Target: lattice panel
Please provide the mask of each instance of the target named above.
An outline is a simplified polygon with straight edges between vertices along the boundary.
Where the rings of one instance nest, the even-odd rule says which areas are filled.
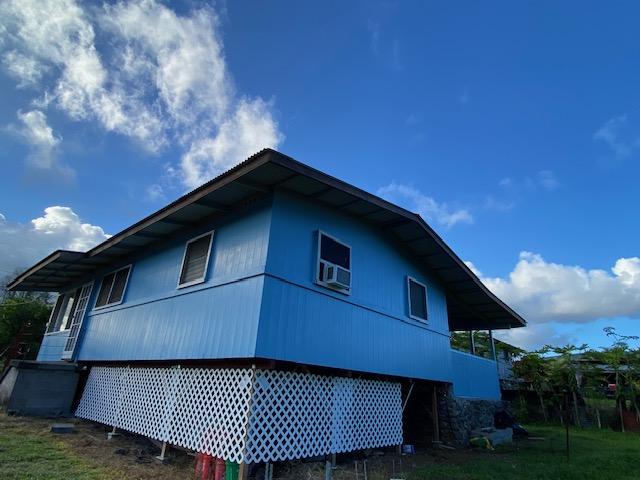
[[[294,459],[398,444],[402,443],[402,421],[400,383],[315,375],[283,371],[238,369],[93,367],[91,371],[76,415],[232,461],[255,462]]]

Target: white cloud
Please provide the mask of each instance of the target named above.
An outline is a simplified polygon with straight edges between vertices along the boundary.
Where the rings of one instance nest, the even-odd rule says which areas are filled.
[[[268,104],[258,99],[253,101],[241,100],[232,117],[225,120],[220,126],[217,133],[214,137],[202,138],[192,144],[191,148],[182,158],[181,166],[185,181],[188,186],[194,187],[206,180],[215,176],[259,150],[266,145],[277,145],[282,138],[268,112]]]
[[[445,203],[440,203],[431,197],[425,195],[415,188],[410,186],[393,182],[386,186],[378,189],[377,194],[394,203],[402,204],[408,209],[417,213],[428,221],[438,223],[446,228],[450,228],[455,225],[460,223],[464,223],[468,224],[473,223],[473,218],[470,212],[466,209],[454,209]]]
[[[572,336],[565,333],[558,332],[552,324],[529,324],[527,327],[495,331],[495,337],[498,339],[527,350],[538,349],[546,345],[562,346],[571,343],[580,343]]]
[[[589,270],[579,266],[573,266],[548,262],[540,255],[528,252],[522,252],[518,261],[508,278],[491,278],[482,276],[481,272],[475,271],[491,291],[534,324],[553,322],[566,322],[587,323],[598,319],[619,317],[640,318],[640,257],[619,258],[609,271],[598,269]]]
[[[145,196],[146,200],[150,202],[154,202],[159,200],[163,200],[165,197],[164,188],[159,184],[152,184],[147,187],[145,191]]]
[[[212,7],[194,8],[180,15],[156,0],[141,0],[104,5],[102,9],[85,8],[72,0],[8,0],[0,5],[0,22],[11,49],[4,57],[3,67],[23,85],[38,87],[40,94],[34,101],[41,108],[57,108],[76,121],[94,122],[103,129],[131,138],[152,154],[159,152],[172,143],[182,149],[183,155],[180,165],[182,181],[187,188],[201,183],[224,168],[235,164],[262,147],[277,147],[283,138],[272,112],[272,105],[259,98],[249,98],[238,95],[226,65],[218,18]],[[21,60],[14,65],[6,60],[7,56]],[[96,45],[96,31],[105,38]]]
[[[31,167],[39,171],[54,171],[66,178],[72,178],[75,172],[67,166],[60,163],[57,158],[57,148],[61,141],[60,137],[55,135],[51,127],[48,125],[46,116],[42,111],[36,110],[26,112],[18,111],[17,116],[22,125],[9,125],[8,130],[18,136],[29,148],[29,153],[27,159]]]
[[[553,171],[547,170],[542,170],[538,172],[536,178],[537,184],[546,190],[550,190],[549,191],[557,189],[560,185],[560,184],[556,176]]]
[[[82,222],[76,213],[70,207],[56,206],[46,207],[43,216],[36,218],[25,224],[9,221],[0,213],[0,275],[12,274],[18,269],[24,269],[57,249],[66,249],[80,251],[86,251],[109,237],[101,227]]]
[[[46,70],[46,67],[31,57],[26,56],[15,50],[11,50],[2,55],[2,60],[3,68],[12,76],[18,80],[17,88],[23,88],[34,85],[40,80]]]
[[[627,115],[621,115],[610,119],[594,133],[594,139],[605,143],[612,151],[617,158],[624,158],[630,155],[634,149],[640,145],[638,138],[631,138],[627,131],[629,127],[629,119]]]

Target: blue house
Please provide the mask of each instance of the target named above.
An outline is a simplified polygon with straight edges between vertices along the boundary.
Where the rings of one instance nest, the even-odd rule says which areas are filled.
[[[316,456],[398,444],[408,440],[417,444],[426,431],[438,442],[446,401],[500,401],[496,358],[483,358],[451,349],[450,331],[496,330],[524,326],[526,321],[491,293],[424,220],[417,215],[268,148],[86,252],[56,251],[12,281],[9,289],[60,292],[37,360],[75,363],[89,371],[76,415],[243,464]],[[418,405],[424,400],[433,407],[426,413]]]

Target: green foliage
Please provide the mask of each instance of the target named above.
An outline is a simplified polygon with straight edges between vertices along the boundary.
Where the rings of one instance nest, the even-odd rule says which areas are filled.
[[[7,292],[3,283],[0,287],[0,364],[7,360],[15,358],[30,359],[35,358],[51,312],[50,298],[48,293],[18,292]]]
[[[491,480],[496,479],[525,480],[529,479],[550,480],[579,480],[586,479],[615,480],[638,479],[637,457],[640,450],[640,436],[605,430],[588,429],[572,430],[571,437],[571,458],[567,461],[564,448],[564,429],[551,426],[529,426],[530,435],[544,438],[544,441],[522,441],[516,446],[499,447],[494,451],[471,452],[465,451],[443,452],[438,455],[438,460],[422,466],[409,478],[413,480],[447,479],[456,480]]]

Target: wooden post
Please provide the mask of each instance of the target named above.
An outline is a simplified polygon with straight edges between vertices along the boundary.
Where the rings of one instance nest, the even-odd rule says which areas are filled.
[[[238,480],[248,480],[249,476],[249,464],[245,463],[240,463],[239,465],[238,476]]]
[[[475,340],[473,334],[473,330],[470,330],[469,332],[470,346],[470,351],[472,355],[475,355],[476,353],[475,344]]]
[[[495,344],[493,334],[491,328],[489,331],[488,329],[490,343],[491,355],[493,360],[496,361],[497,361],[496,351],[495,348]]]
[[[432,406],[433,428],[434,433],[433,436],[433,445],[440,445],[439,417],[437,399],[437,387],[434,383],[432,391]]]

